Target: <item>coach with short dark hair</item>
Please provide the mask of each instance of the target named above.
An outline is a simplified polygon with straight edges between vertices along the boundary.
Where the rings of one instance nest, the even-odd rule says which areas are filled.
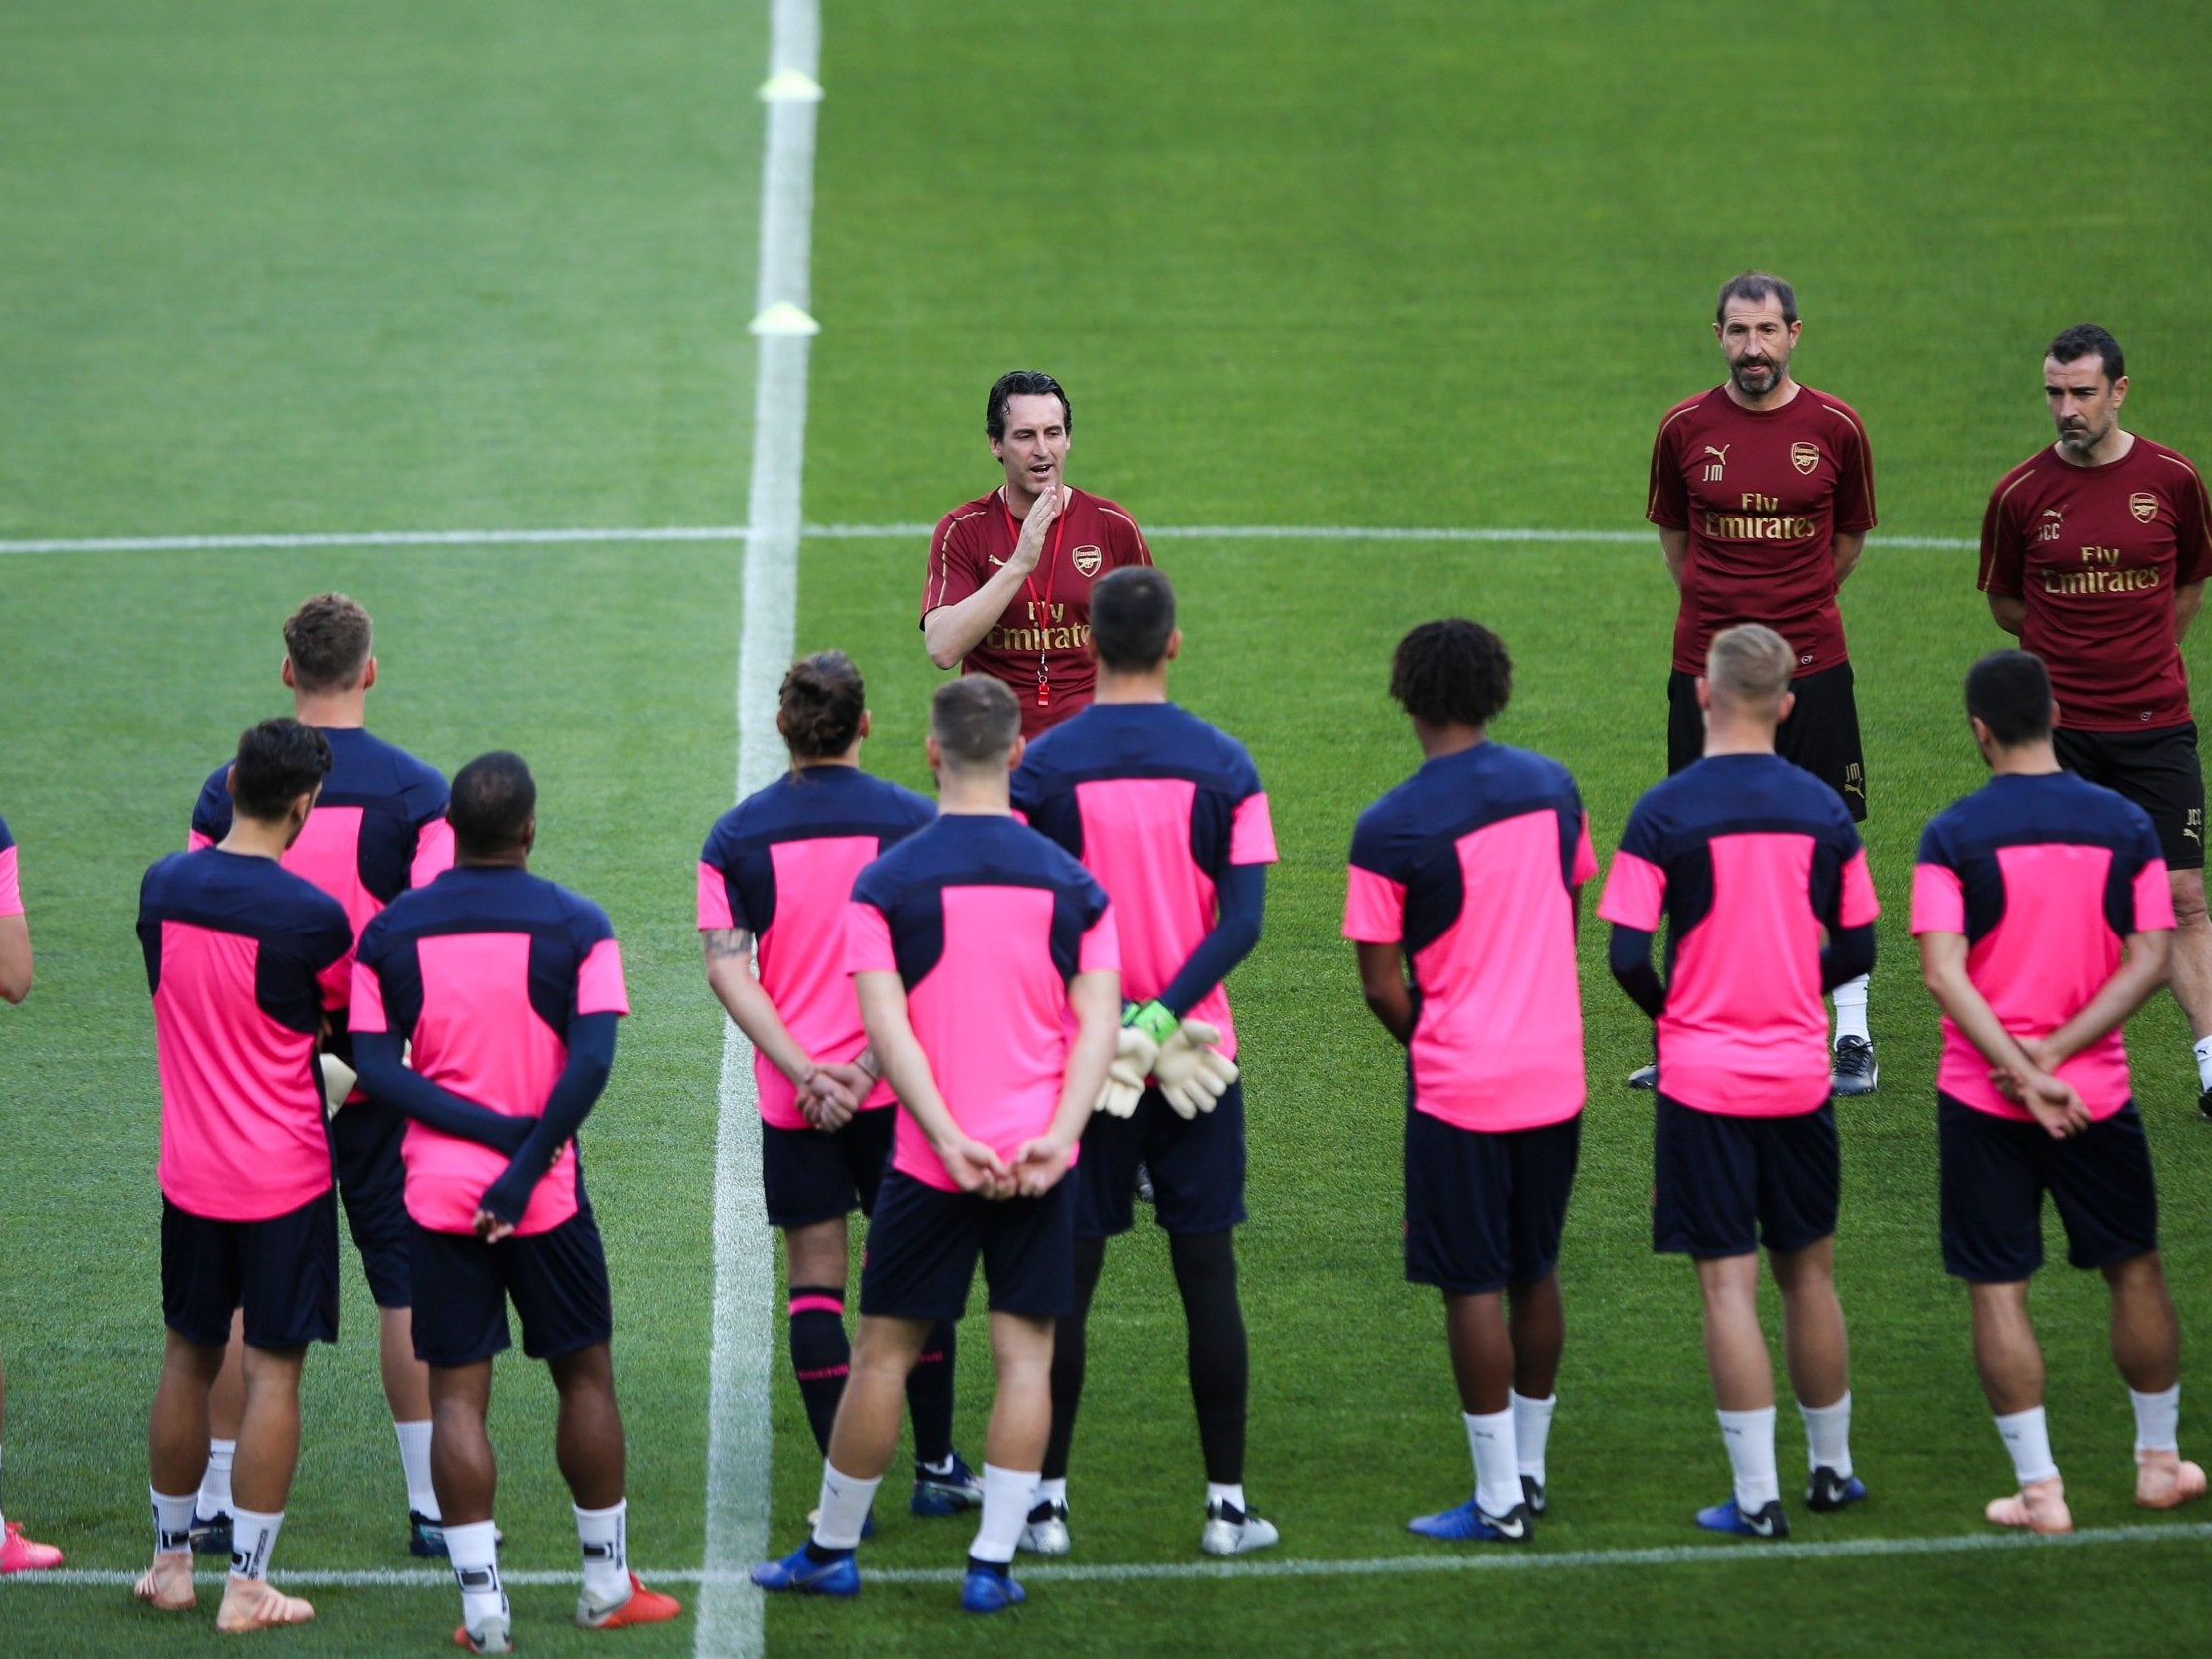
[[[944,516],[933,534],[920,619],[929,655],[938,668],[990,675],[1010,687],[1020,707],[1022,735],[1031,737],[1091,703],[1096,686],[1090,647],[1090,587],[1114,568],[1153,562],[1135,519],[1110,500],[1066,486],[1062,476],[1072,434],[1072,404],[1058,381],[1044,372],[1017,371],[1004,374],[990,388],[985,429],[992,453],[1003,470],[1003,484]]]
[[[1647,517],[1657,527],[1667,567],[1680,593],[1668,690],[1668,771],[1678,773],[1701,758],[1706,732],[1694,686],[1715,636],[1733,627],[1756,623],[1773,629],[1789,646],[1794,711],[1776,730],[1776,751],[1834,788],[1856,822],[1867,816],[1866,774],[1850,665],[1837,598],[1876,519],[1871,457],[1863,425],[1849,404],[1793,379],[1789,360],[1803,330],[1791,284],[1768,273],[1748,272],[1726,281],[1717,297],[1714,329],[1729,372],[1721,385],[1676,404],[1663,418],[1654,446]],[[1832,1083],[1838,1095],[1871,1094],[1879,1079],[1868,1023],[1864,977],[1836,985]],[[1632,1086],[1651,1087],[1651,1068],[1631,1076]]]

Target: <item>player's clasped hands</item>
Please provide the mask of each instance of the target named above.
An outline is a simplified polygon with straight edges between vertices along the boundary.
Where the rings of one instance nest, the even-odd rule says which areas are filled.
[[[1050,1190],[1068,1171],[1073,1158],[1074,1142],[1045,1136],[1024,1142],[1017,1150],[1013,1165],[1014,1194],[1023,1197],[1040,1197]]]
[[[963,1191],[991,1199],[1005,1199],[1016,1195],[1016,1179],[1014,1169],[989,1146],[956,1132],[935,1144],[935,1148],[947,1172]]]
[[[1239,1075],[1237,1065],[1219,1052],[1222,1032],[1206,1022],[1186,1017],[1162,1045],[1151,1075],[1169,1106],[1186,1120],[1202,1112],[1210,1112]]]
[[[2055,1139],[2065,1139],[2088,1129],[2093,1121],[2077,1089],[2054,1074],[2060,1059],[2043,1041],[2021,1040],[2021,1050],[2030,1062],[2029,1068],[1993,1067],[1989,1075],[1993,1085],[2007,1099],[2025,1108]]]
[[[862,1068],[852,1064],[819,1063],[801,1088],[798,1103],[802,1113],[814,1128],[825,1133],[835,1133],[849,1122],[874,1086],[874,1077]]]

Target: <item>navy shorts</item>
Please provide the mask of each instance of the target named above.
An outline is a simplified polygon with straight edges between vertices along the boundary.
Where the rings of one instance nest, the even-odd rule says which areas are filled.
[[[414,1307],[413,1336],[416,1357],[433,1366],[456,1367],[490,1359],[512,1345],[506,1314],[510,1299],[522,1326],[524,1354],[537,1361],[562,1358],[611,1340],[611,1297],[602,1240],[588,1208],[552,1230],[489,1244],[473,1234],[435,1232],[411,1220],[414,1282],[426,1288]]]
[[[1074,1196],[1071,1179],[1064,1178],[1042,1197],[994,1200],[968,1193],[943,1191],[893,1168],[885,1173],[863,1260],[860,1311],[864,1316],[933,1321],[961,1319],[980,1255],[992,1310],[1041,1318],[1071,1317],[1074,1310]]]
[[[1241,1081],[1231,1084],[1212,1110],[1185,1121],[1156,1089],[1147,1089],[1130,1119],[1094,1114],[1084,1132],[1080,1158],[1070,1178],[1076,1183],[1075,1234],[1082,1239],[1106,1238],[1129,1231],[1133,1225],[1137,1165],[1142,1162],[1151,1173],[1155,1191],[1154,1220],[1171,1235],[1186,1236],[1225,1231],[1245,1222],[1245,1130]]]
[[[2069,1264],[2086,1270],[2111,1266],[2157,1249],[2157,1201],[2144,1127],[2134,1102],[2066,1141],[2055,1140],[2040,1125],[1979,1111],[1938,1091],[1941,1242],[1947,1272],[1975,1284],[2026,1281],[2043,1264],[2042,1203],[2046,1191],[2053,1197],[2067,1236]]]
[[[411,1221],[404,1206],[404,1167],[400,1149],[407,1120],[395,1109],[367,1098],[343,1106],[329,1122],[336,1175],[351,1237],[359,1254],[373,1301],[379,1308],[402,1309],[411,1306]]]
[[[2169,870],[2198,870],[2206,865],[2202,841],[2205,800],[2195,722],[2179,726],[2140,731],[2083,731],[2060,728],[2053,733],[2060,764],[2089,781],[2112,789],[2142,808],[2151,817]]]
[[[1778,755],[1819,778],[1839,794],[1855,821],[1864,821],[1868,813],[1865,764],[1856,704],[1853,667],[1847,662],[1791,681],[1796,703],[1775,733]],[[1703,715],[1695,699],[1695,674],[1674,670],[1669,675],[1668,772],[1681,771],[1703,756],[1705,737]]]
[[[1579,1151],[1580,1115],[1557,1124],[1511,1132],[1484,1132],[1461,1128],[1409,1105],[1405,1141],[1405,1272],[1408,1282],[1436,1286],[1449,1294],[1476,1295],[1545,1280],[1554,1270]]]
[[[838,1131],[829,1134],[812,1128],[788,1129],[763,1124],[763,1171],[767,1218],[774,1227],[790,1228],[846,1217],[856,1208],[870,1215],[891,1153],[898,1108],[890,1106],[858,1112]]]
[[[328,1190],[303,1206],[273,1218],[256,1221],[231,1221],[197,1216],[163,1199],[161,1230],[163,1312],[166,1325],[191,1343],[215,1348],[228,1343],[234,1310],[244,1306],[244,1341],[263,1350],[293,1350],[314,1342],[335,1342],[338,1330],[339,1296],[335,1193]]]
[[[1835,1232],[1840,1188],[1840,1154],[1832,1100],[1809,1113],[1764,1117],[1723,1115],[1689,1108],[1662,1093],[1656,1098],[1654,1247],[1658,1252],[1716,1258],[1754,1253],[1759,1245],[1786,1254],[1805,1248]]]

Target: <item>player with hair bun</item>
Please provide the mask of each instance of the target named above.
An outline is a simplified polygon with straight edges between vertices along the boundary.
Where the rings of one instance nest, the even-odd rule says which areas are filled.
[[[789,1356],[812,1431],[824,1454],[851,1364],[845,1311],[849,1271],[848,1219],[855,1208],[871,1216],[891,1145],[895,1099],[867,1050],[858,1007],[844,971],[844,916],[855,876],[878,855],[936,818],[933,802],[861,771],[858,754],[870,727],[863,677],[844,652],[829,650],[794,661],[780,685],[777,726],[791,757],[790,771],[721,816],[708,836],[699,862],[697,914],[709,986],[753,1045],[768,1219],[785,1235]],[[906,1386],[916,1445],[912,1512],[940,1517],[981,1504],[981,1486],[952,1444],[955,1326],[942,1321],[931,1332]]]

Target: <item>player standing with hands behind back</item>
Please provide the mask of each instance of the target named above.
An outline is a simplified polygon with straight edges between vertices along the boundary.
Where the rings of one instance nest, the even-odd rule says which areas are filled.
[[[2200,1114],[2212,1119],[2212,928],[2207,922],[2203,868],[2204,790],[2181,645],[2197,612],[2212,565],[2212,518],[2202,478],[2184,457],[2118,425],[2129,383],[2120,346],[2103,328],[2078,324],[2054,338],[2043,362],[2045,393],[2058,440],[1999,480],[1984,518],[1980,583],[1997,624],[2045,662],[2057,699],[2056,752],[2060,763],[2090,781],[2111,788],[2149,813],[2163,849],[2175,912],[2169,982],[2194,1039]]]
[[[1722,285],[1713,328],[1729,368],[1725,383],[1669,409],[1655,440],[1647,518],[1657,525],[1667,569],[1681,592],[1668,693],[1668,771],[1678,774],[1704,753],[1704,726],[1695,687],[1715,635],[1732,626],[1760,623],[1781,635],[1791,649],[1793,709],[1775,733],[1775,751],[1836,790],[1856,823],[1867,816],[1866,778],[1853,682],[1836,595],[1859,561],[1866,533],[1876,522],[1871,457],[1863,427],[1849,404],[1794,380],[1788,366],[1802,329],[1791,285],[1772,274],[1746,273]],[[1863,975],[1836,984],[1832,1088],[1839,1096],[1872,1093],[1880,1075],[1867,1023],[1867,978]],[[1651,1087],[1649,1067],[1631,1076],[1632,1086]]]

